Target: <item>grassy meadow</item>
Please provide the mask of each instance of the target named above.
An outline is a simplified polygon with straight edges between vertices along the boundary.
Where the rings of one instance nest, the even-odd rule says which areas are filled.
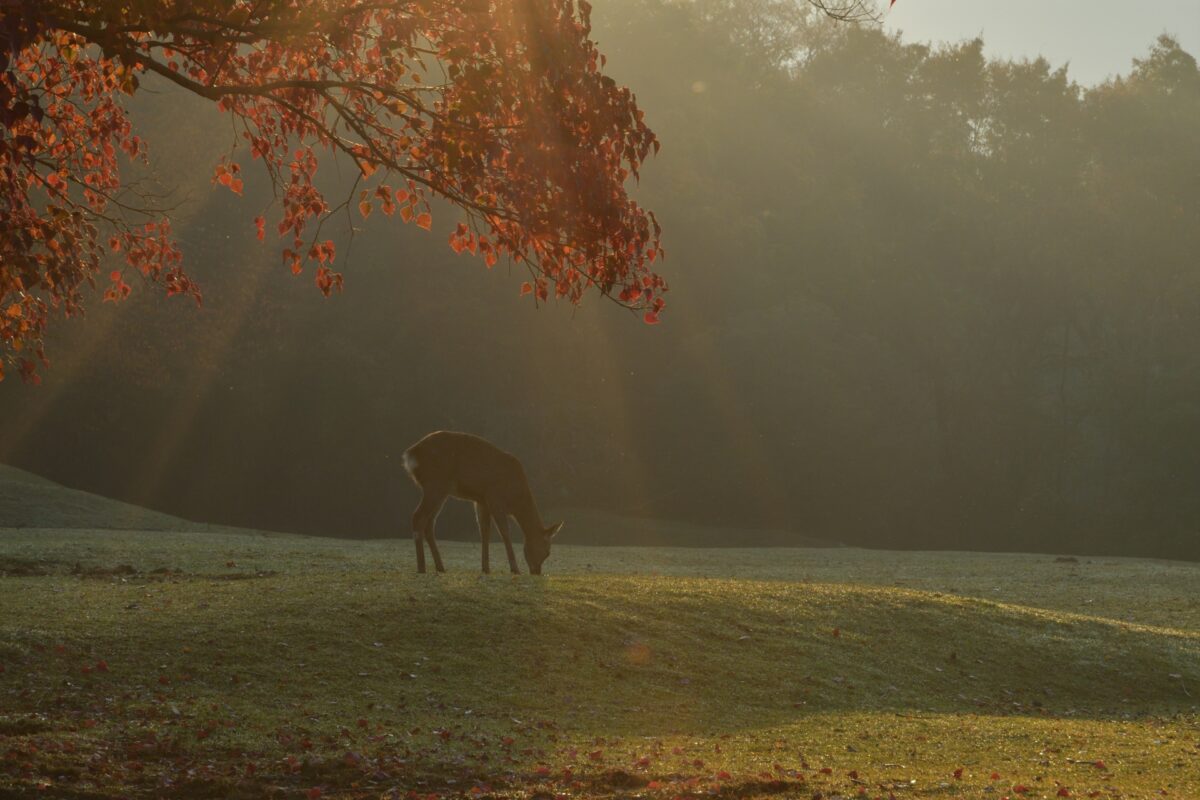
[[[0,797],[128,797],[578,798],[833,797],[905,798],[1200,797],[1200,564],[1125,559],[814,549],[709,549],[556,547],[543,577],[478,574],[478,544],[444,542],[447,575],[414,575],[411,541],[357,542],[238,531],[128,531],[0,528]]]

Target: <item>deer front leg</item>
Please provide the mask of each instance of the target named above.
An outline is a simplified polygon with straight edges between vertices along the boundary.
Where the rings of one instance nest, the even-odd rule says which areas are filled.
[[[476,515],[481,537],[482,551],[482,572],[486,574],[490,574],[489,553],[489,544],[491,528],[491,516],[485,504],[478,502],[475,505]]]
[[[515,556],[508,530],[508,518],[506,514],[497,514],[494,518],[499,532],[504,543],[511,572],[514,574],[520,574],[520,572]]]

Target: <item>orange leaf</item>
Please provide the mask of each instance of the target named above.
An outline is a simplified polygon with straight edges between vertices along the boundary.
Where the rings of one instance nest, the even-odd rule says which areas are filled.
[[[362,216],[365,218],[369,217],[372,211],[372,206],[370,202],[366,200],[364,200],[359,203],[358,208]]]
[[[431,230],[432,219],[430,214],[426,212],[417,216],[416,221],[416,225],[426,230]]]

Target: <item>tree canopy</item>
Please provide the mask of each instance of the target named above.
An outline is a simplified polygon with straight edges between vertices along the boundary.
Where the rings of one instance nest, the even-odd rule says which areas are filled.
[[[296,273],[314,264],[316,284],[325,294],[341,286],[334,241],[322,235],[322,223],[343,209],[368,216],[376,209],[427,229],[432,225],[430,197],[443,197],[465,213],[449,237],[452,249],[478,254],[490,265],[506,255],[530,269],[523,291],[542,301],[553,295],[577,302],[592,289],[657,318],[666,284],[650,267],[661,254],[658,223],[626,193],[626,181],[658,144],[632,94],[603,73],[604,58],[591,40],[587,0],[319,0],[315,2],[198,0],[98,4],[81,0],[15,0],[0,8],[0,253],[0,355],[17,360],[23,375],[35,378],[49,311],[56,307],[71,315],[83,309],[83,288],[118,254],[105,297],[117,301],[130,293],[129,269],[174,293],[200,298],[199,288],[188,276],[165,209],[122,179],[122,158],[145,158],[147,145],[132,124],[119,98],[136,93],[150,72],[218,104],[229,115],[242,147],[216,166],[213,180],[239,195],[249,177],[237,157],[261,161],[277,202],[275,217],[255,219],[260,239],[270,226],[283,238],[282,259]],[[328,198],[315,179],[322,152],[352,160],[360,172],[350,197]]]

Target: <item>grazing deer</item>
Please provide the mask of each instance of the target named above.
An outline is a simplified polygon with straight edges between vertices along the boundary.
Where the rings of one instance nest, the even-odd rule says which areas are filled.
[[[562,526],[560,522],[547,527],[543,525],[523,468],[518,459],[481,438],[465,433],[438,431],[426,436],[405,451],[403,461],[405,468],[422,492],[422,498],[412,517],[412,528],[416,548],[418,573],[425,573],[424,543],[428,544],[437,572],[445,572],[434,534],[436,519],[447,498],[452,497],[474,502],[482,544],[482,571],[489,574],[489,541],[493,520],[505,545],[510,568],[513,574],[520,574],[508,530],[508,515],[514,517],[524,533],[524,556],[530,572],[537,576],[550,553],[551,540]]]

